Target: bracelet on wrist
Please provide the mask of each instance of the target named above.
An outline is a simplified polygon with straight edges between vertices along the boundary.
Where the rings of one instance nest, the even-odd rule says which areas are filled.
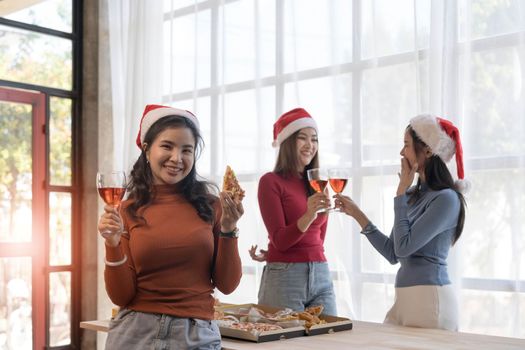
[[[376,230],[377,230],[376,226],[370,222],[362,229],[361,234],[365,235],[365,236],[372,233]]]
[[[239,236],[239,230],[236,226],[231,232],[222,232],[222,230],[219,234],[220,237],[231,238],[238,238]]]
[[[112,267],[116,267],[124,264],[127,260],[127,255],[124,255],[124,258],[122,260],[115,262],[108,261],[105,257],[104,260],[106,265]]]

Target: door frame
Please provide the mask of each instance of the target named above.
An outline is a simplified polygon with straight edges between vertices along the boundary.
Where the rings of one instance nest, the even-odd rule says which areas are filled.
[[[12,243],[0,243],[0,257],[32,257],[32,327],[33,349],[44,349],[46,345],[46,339],[48,331],[47,322],[48,283],[47,279],[48,263],[48,242],[49,230],[48,217],[49,209],[47,195],[47,184],[46,179],[47,167],[46,120],[46,97],[45,93],[0,87],[0,101],[32,105],[32,232],[32,242]]]

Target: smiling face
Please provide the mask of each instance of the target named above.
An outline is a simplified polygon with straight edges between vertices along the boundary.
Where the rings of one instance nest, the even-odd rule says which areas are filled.
[[[316,154],[318,150],[318,138],[316,130],[313,128],[307,127],[309,128],[304,128],[299,131],[296,137],[296,146],[298,165],[299,168],[297,170],[301,173],[303,172],[305,167],[310,163]]]
[[[149,163],[153,177],[153,181],[154,185],[159,185],[168,184],[172,185],[180,182],[189,174],[193,167],[195,162],[195,153],[196,141],[190,128],[185,127],[178,127],[174,128],[168,128],[159,133],[152,142],[151,146],[146,145],[146,157]]]

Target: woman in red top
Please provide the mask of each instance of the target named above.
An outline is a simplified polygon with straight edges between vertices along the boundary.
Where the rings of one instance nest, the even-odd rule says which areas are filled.
[[[141,153],[133,168],[128,186],[129,198],[123,204],[119,214],[115,208],[107,205],[98,226],[106,245],[105,270],[106,290],[111,300],[122,308],[111,323],[105,349],[221,349],[219,329],[213,320],[213,301],[212,292],[215,287],[227,295],[236,289],[241,277],[241,264],[238,252],[236,223],[243,214],[242,204],[225,193],[220,193],[220,199],[211,194],[210,184],[197,179],[195,161],[202,144],[197,119],[191,112],[158,105],[148,105],[144,111],[137,140]]]
[[[286,307],[301,311],[310,306],[323,305],[325,314],[336,315],[336,302],[329,270],[323,247],[326,232],[328,215],[318,211],[330,207],[330,199],[326,193],[314,193],[310,187],[306,175],[307,170],[319,167],[317,126],[312,117],[303,108],[297,108],[282,115],[274,125],[274,146],[280,148],[274,171],[266,174],[259,180],[258,197],[261,214],[268,232],[269,242],[265,257],[267,263],[264,269],[259,292],[259,303],[279,307]]]

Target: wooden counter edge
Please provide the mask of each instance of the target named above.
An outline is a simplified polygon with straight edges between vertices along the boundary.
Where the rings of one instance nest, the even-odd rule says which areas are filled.
[[[510,344],[524,345],[525,339],[521,338],[509,337],[471,333],[455,332],[436,329],[415,328],[398,326],[381,323],[362,321],[353,321],[355,328],[360,329],[366,329],[366,328],[380,331],[381,328],[385,329],[385,328],[394,330],[401,335],[410,336],[425,334],[428,337],[439,337],[448,336],[454,339],[463,340],[470,340],[483,341],[484,339],[493,340]],[[80,328],[108,333],[110,320],[100,320],[84,321],[80,322]],[[237,341],[247,343],[244,340],[232,339],[227,338],[222,341],[228,343]]]

